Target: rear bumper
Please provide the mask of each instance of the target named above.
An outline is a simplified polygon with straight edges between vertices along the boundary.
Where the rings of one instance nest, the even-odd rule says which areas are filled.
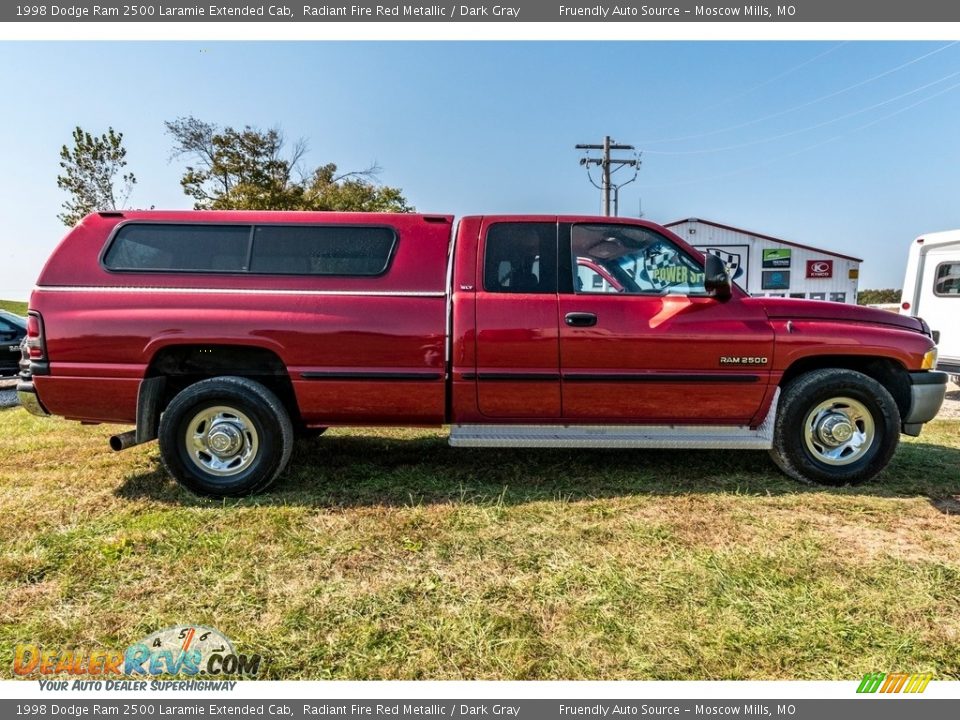
[[[19,404],[32,414],[39,416],[49,416],[50,414],[40,401],[32,382],[21,380],[18,384],[16,390]]]
[[[42,374],[49,371],[45,363],[35,363],[31,361],[24,341],[21,347],[21,358],[19,362],[19,379],[16,389],[19,404],[32,414],[39,416],[50,416],[49,412],[40,401],[33,382],[33,374]]]
[[[923,424],[935,418],[941,407],[945,396],[949,374],[939,371],[922,371],[909,373],[911,385],[911,398],[910,409],[902,419],[902,432],[909,435],[918,435]]]

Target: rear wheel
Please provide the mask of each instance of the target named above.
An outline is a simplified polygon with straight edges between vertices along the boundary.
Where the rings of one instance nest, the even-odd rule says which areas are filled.
[[[241,377],[219,377],[204,380],[188,387],[178,394],[162,414],[159,429],[159,443],[164,464],[172,476],[185,487],[195,493],[213,497],[243,496],[265,490],[276,478],[288,463],[293,443],[293,427],[286,409],[274,393],[260,383]]]
[[[838,369],[826,369],[809,372],[796,378],[783,389],[776,419],[771,457],[786,474],[800,481],[832,485],[855,484],[872,479],[886,467],[898,446],[901,420],[897,405],[888,391],[877,381],[857,371]]]

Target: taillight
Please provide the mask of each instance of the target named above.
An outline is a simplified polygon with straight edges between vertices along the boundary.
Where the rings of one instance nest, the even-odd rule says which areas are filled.
[[[901,308],[904,310],[909,310],[911,306],[909,302],[904,302],[903,304],[902,302]]]
[[[26,345],[31,360],[42,361],[46,361],[46,347],[43,322],[39,313],[35,311],[29,311],[27,318],[27,326]]]

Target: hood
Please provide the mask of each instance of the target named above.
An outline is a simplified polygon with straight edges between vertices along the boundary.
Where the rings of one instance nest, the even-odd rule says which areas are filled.
[[[916,318],[882,310],[836,302],[787,298],[751,298],[744,299],[747,303],[762,308],[769,318],[806,319],[819,319],[887,325],[924,333],[922,322]]]

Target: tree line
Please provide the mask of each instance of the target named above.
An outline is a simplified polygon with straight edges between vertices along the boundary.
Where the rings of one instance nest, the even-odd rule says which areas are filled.
[[[304,163],[308,147],[304,138],[289,143],[280,128],[264,130],[249,126],[240,129],[223,127],[189,116],[163,123],[172,143],[171,159],[183,160],[187,164],[179,182],[185,194],[194,200],[194,209],[293,210],[392,212],[413,212],[400,188],[379,184],[377,179],[382,169],[375,162],[364,169],[340,172],[334,162],[311,167]],[[57,186],[69,193],[58,218],[70,228],[90,212],[125,209],[137,182],[136,176],[127,170],[127,151],[123,144],[123,134],[111,128],[97,136],[78,126],[73,132],[71,145],[63,145],[60,152],[61,173],[57,178]]]
[[[361,170],[340,172],[334,162],[308,168],[303,162],[308,148],[303,138],[289,144],[280,128],[263,130],[249,126],[240,129],[219,126],[190,116],[163,123],[172,143],[171,158],[185,160],[187,164],[180,181],[184,193],[193,199],[195,209],[209,209],[409,212],[414,211],[399,188],[380,184],[375,181],[382,169],[375,163]],[[57,178],[58,186],[69,194],[58,217],[70,228],[90,212],[124,209],[137,182],[135,175],[127,170],[126,149],[123,145],[123,134],[112,129],[98,136],[76,127],[73,133],[71,146],[63,145],[60,152],[62,173]],[[857,300],[860,305],[899,302],[901,291],[893,289],[869,290],[859,291]]]
[[[902,289],[866,289],[859,292],[857,297],[857,301],[859,305],[882,304],[891,304],[900,302]]]

